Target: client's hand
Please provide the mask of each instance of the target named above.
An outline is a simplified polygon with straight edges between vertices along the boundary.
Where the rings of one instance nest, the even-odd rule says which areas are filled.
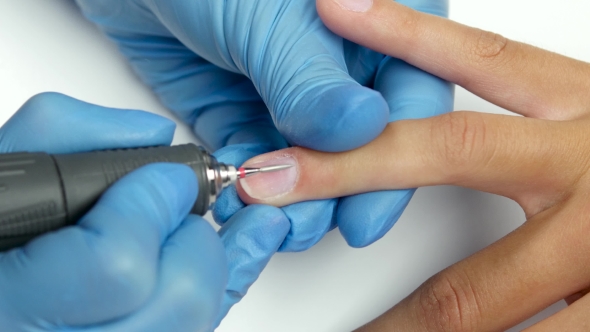
[[[299,148],[288,149],[257,157],[247,162],[247,166],[269,163],[292,163],[294,167],[284,171],[242,180],[239,194],[245,202],[282,205],[304,200],[343,196],[369,191],[449,184],[462,186],[506,196],[518,202],[526,213],[528,220],[523,226],[495,244],[435,275],[407,298],[374,322],[365,327],[363,331],[496,331],[513,326],[560,299],[567,298],[571,306],[533,327],[537,330],[558,331],[588,325],[590,305],[590,296],[584,296],[590,284],[590,242],[587,235],[590,227],[588,194],[590,190],[590,65],[504,38],[495,34],[467,27],[441,18],[419,13],[389,0],[375,0],[371,7],[362,8],[358,0],[353,11],[347,10],[332,0],[318,0],[318,8],[327,26],[345,37],[379,51],[402,59],[418,67],[461,85],[479,96],[526,117],[503,116],[470,112],[458,112],[422,120],[409,120],[392,123],[380,137],[365,147],[349,152],[330,154]]]

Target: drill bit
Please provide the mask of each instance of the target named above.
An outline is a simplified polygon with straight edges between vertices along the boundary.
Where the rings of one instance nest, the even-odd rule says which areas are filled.
[[[263,173],[275,172],[287,169],[293,167],[293,165],[272,165],[274,166],[269,166],[258,168],[248,168],[240,167],[238,170],[238,176],[240,179],[248,177],[256,174]]]

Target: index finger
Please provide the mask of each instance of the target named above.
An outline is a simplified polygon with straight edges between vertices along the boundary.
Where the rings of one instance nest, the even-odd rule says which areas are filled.
[[[327,26],[339,35],[375,50],[403,60],[426,71],[458,84],[485,99],[500,106],[525,116],[550,119],[573,119],[588,112],[587,106],[590,98],[586,92],[590,89],[590,66],[586,63],[507,39],[497,34],[469,27],[434,15],[421,13],[390,0],[375,0],[357,1],[355,6],[345,5],[351,1],[337,0],[318,0],[317,5],[319,13]]]

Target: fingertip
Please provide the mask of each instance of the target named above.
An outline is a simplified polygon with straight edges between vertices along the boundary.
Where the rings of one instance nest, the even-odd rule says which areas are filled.
[[[297,157],[298,148],[292,148],[290,149],[282,150],[256,157],[244,163],[243,167],[257,169],[276,166],[285,166],[287,168],[271,172],[261,172],[252,176],[247,176],[239,180],[237,184],[238,193],[243,202],[247,204],[267,204],[276,206],[280,206],[289,201],[291,195],[296,189],[299,183],[300,178],[300,164]]]
[[[333,87],[326,89],[318,89],[302,98],[292,112],[278,121],[279,130],[292,144],[328,152],[344,151],[354,149],[366,144],[378,136],[384,129],[387,124],[389,110],[387,104],[379,92],[356,84],[350,84]]]
[[[205,108],[206,110],[200,113],[194,122],[193,128],[200,141],[214,151],[228,145],[247,144],[262,144],[274,146],[278,148],[286,147],[287,143],[277,130],[274,124],[266,106],[262,101],[250,102],[232,102],[216,103]]]
[[[168,145],[172,143],[177,125],[173,120],[157,114],[138,110],[125,110],[123,115],[124,119],[133,127],[129,129],[135,130],[144,134],[143,139],[145,143],[141,144],[141,143],[134,145],[137,146]]]
[[[196,241],[199,242],[203,242],[207,246],[211,246],[217,249],[223,249],[223,246],[219,240],[218,234],[215,230],[203,217],[191,214],[187,216],[183,222],[183,228],[188,228],[192,234],[197,234],[192,236],[183,235],[183,238],[190,239],[195,242],[195,239],[201,239],[204,241]],[[220,257],[223,255],[217,255]]]
[[[115,109],[91,104],[62,94],[51,92],[47,92],[32,96],[2,128],[2,140],[0,146],[0,150],[23,151],[43,151],[51,153],[69,153],[86,151],[161,145],[169,145],[172,141],[176,125],[173,121],[161,116],[143,111]],[[37,137],[44,137],[44,140],[38,140]]]
[[[283,211],[279,208],[267,205],[250,205],[237,213],[220,229],[219,234],[226,247],[239,247],[252,248],[252,245],[265,248],[271,248],[264,251],[268,252],[277,249],[282,242],[289,231],[291,226],[290,222]],[[245,241],[232,242],[238,237]],[[248,233],[246,238],[241,236]],[[249,240],[256,240],[252,242]]]
[[[421,45],[415,42],[421,37],[417,31],[417,23],[421,16],[415,14],[419,13],[407,5],[402,5],[398,1],[384,0],[317,0],[318,13],[327,27],[336,34],[346,39],[369,48],[377,52],[400,58],[415,54],[416,47]],[[434,4],[432,0],[407,0],[411,5],[422,10],[427,9],[431,12],[444,13],[445,4]],[[358,8],[362,2],[364,8]]]
[[[373,17],[370,12],[375,5],[374,0],[316,0],[316,6],[317,12],[325,25],[332,31],[338,35],[350,40],[350,36],[357,36],[370,33],[371,21],[365,22]]]
[[[431,117],[452,111],[454,104],[454,85],[407,63],[399,59],[389,57],[381,63],[375,79],[375,84],[374,88],[382,93],[390,108],[389,122],[401,120],[416,119]]]
[[[246,206],[239,195],[236,186],[231,186],[222,191],[222,192],[215,203],[212,210],[212,215],[214,220],[218,225],[222,226],[236,213],[242,209]]]
[[[257,279],[259,274],[283,242],[291,227],[290,221],[281,209],[266,205],[251,205],[239,211],[220,229],[219,234],[226,251],[230,275],[228,290],[244,295],[250,285]]]
[[[298,147],[294,147],[257,156],[245,162],[243,166],[247,168],[260,168],[276,166],[283,166],[288,167],[271,172],[264,172],[240,179],[236,185],[236,190],[240,200],[246,204],[263,204],[282,207],[295,203],[306,201],[313,201],[349,195],[360,188],[353,184],[357,177],[345,176],[354,174],[360,163],[351,164],[352,159],[360,157],[350,157],[354,151],[346,153],[326,153]]]
[[[331,30],[337,34],[341,35],[339,32],[344,29],[345,32],[347,27],[343,23],[350,19],[350,16],[355,16],[361,13],[356,12],[348,11],[341,6],[333,0],[316,0],[316,9],[320,17],[325,25]]]
[[[283,211],[290,221],[291,225],[289,232],[278,251],[281,252],[299,252],[307,250],[317,244],[335,225],[335,214],[339,199],[329,199],[327,200],[321,200],[307,201],[290,205],[283,208]]]
[[[415,190],[399,190],[395,191],[390,191],[366,193],[348,197],[341,199],[336,215],[338,226],[342,235],[350,246],[356,248],[366,247],[380,239],[390,230],[399,219],[413,196]]]

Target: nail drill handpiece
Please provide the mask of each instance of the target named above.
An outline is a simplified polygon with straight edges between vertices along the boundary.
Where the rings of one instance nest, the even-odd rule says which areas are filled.
[[[200,215],[206,214],[224,188],[228,187],[239,179],[261,173],[278,171],[291,167],[291,165],[282,165],[259,168],[240,168],[220,163],[202,148],[192,144],[170,147],[156,147],[102,151],[72,154],[54,155],[43,153],[22,153],[0,154],[0,251],[23,245],[36,236],[74,224],[89,210],[108,187],[123,176],[147,164],[161,162],[181,163],[190,166],[198,177],[199,194],[191,212]]]

